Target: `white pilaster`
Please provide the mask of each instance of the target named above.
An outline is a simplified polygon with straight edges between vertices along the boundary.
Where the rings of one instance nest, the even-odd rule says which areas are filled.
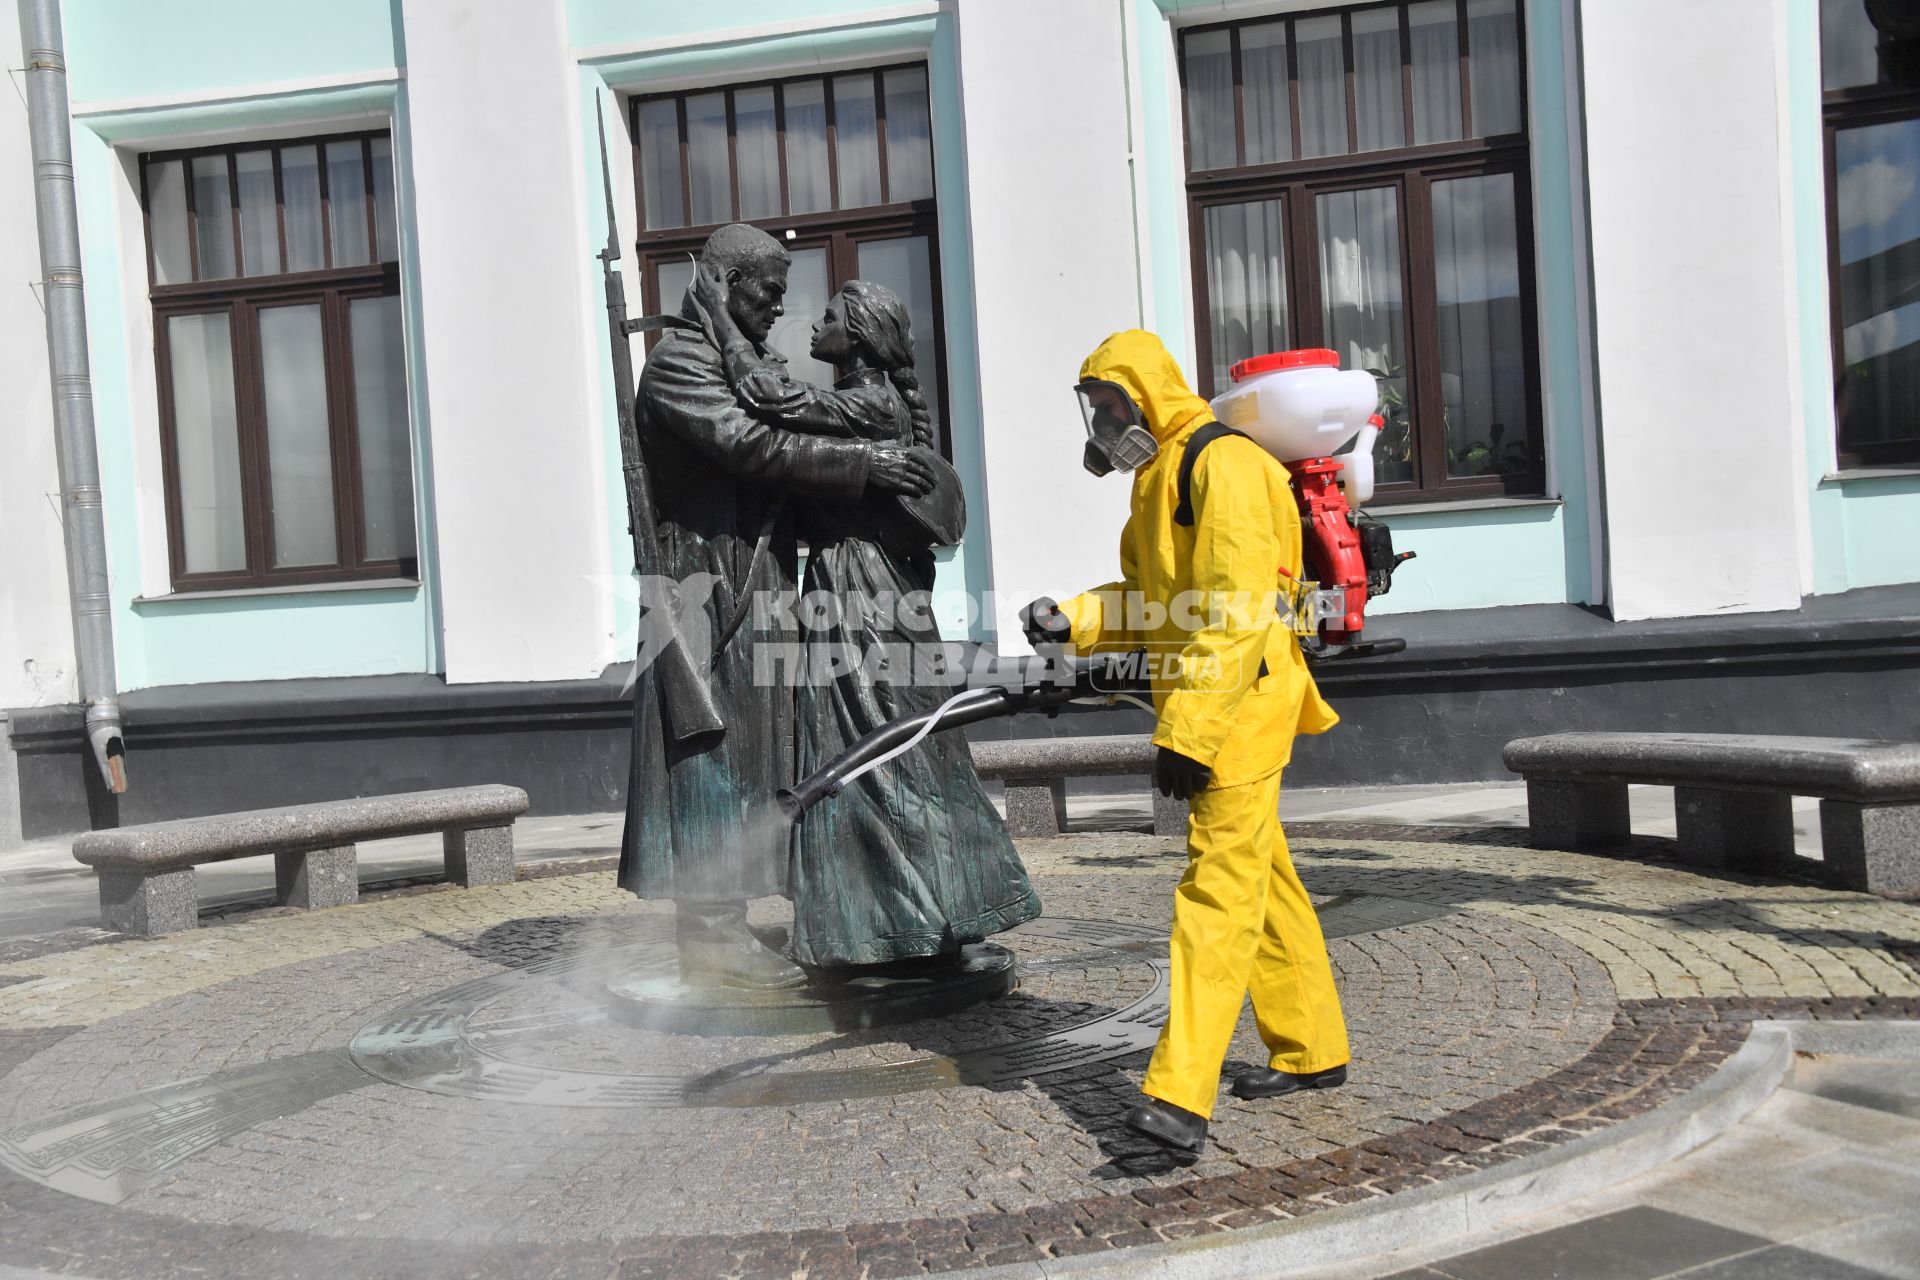
[[[1065,595],[1118,577],[1118,538],[1127,511],[1127,477],[1092,478],[1080,466],[1084,435],[1072,389],[1081,362],[1109,333],[1141,324],[1132,192],[1128,162],[1128,120],[1120,6],[1109,0],[960,0],[957,7],[978,333],[953,340],[977,340],[997,622],[1003,649],[1018,647],[1014,613],[1033,594]]]
[[[1775,48],[1784,31],[1776,0],[1609,0],[1581,5],[1595,319],[1610,568],[1609,595],[1617,620],[1796,608],[1799,602],[1804,536],[1795,477],[1804,470],[1789,297],[1793,270],[1783,204],[1782,99],[1788,94]]]
[[[416,206],[446,674],[450,682],[551,680],[595,675],[612,657],[612,623],[599,399],[588,395],[580,354],[590,342],[586,268],[591,256],[582,216],[577,71],[568,54],[562,0],[535,0],[481,9],[464,0],[401,0],[408,50],[407,84]]]

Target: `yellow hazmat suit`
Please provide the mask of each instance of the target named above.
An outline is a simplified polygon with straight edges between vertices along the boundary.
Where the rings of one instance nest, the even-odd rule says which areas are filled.
[[[1191,800],[1188,868],[1176,892],[1171,949],[1171,1009],[1144,1082],[1144,1093],[1202,1116],[1211,1116],[1226,1052],[1248,992],[1274,1069],[1305,1074],[1344,1065],[1350,1057],[1345,1026],[1317,916],[1293,868],[1277,813],[1281,777],[1296,733],[1322,733],[1338,720],[1316,689],[1295,636],[1277,609],[1277,593],[1301,573],[1302,534],[1288,473],[1271,455],[1245,436],[1223,436],[1201,451],[1191,478],[1192,526],[1176,524],[1178,473],[1187,438],[1214,417],[1155,334],[1136,330],[1114,334],[1086,359],[1079,377],[1114,382],[1129,392],[1159,444],[1159,452],[1134,476],[1130,517],[1121,537],[1121,579],[1061,603],[1079,650],[1146,648],[1154,665],[1155,742],[1212,768],[1211,783]]]

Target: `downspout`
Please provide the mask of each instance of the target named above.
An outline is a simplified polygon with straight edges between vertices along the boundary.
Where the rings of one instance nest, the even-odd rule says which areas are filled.
[[[125,792],[123,717],[117,696],[103,504],[92,401],[77,210],[69,128],[69,109],[59,0],[18,0],[32,153],[69,590],[80,689],[89,746],[110,792]]]

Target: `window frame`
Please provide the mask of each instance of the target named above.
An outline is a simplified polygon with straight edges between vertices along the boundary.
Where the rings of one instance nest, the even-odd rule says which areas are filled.
[[[1920,417],[1916,418],[1914,433],[1904,439],[1850,448],[1841,441],[1840,397],[1848,367],[1844,351],[1845,324],[1841,283],[1843,278],[1838,211],[1838,134],[1849,129],[1920,120],[1920,83],[1910,86],[1873,84],[1829,91],[1822,83],[1822,160],[1825,191],[1830,349],[1833,372],[1834,443],[1836,464],[1840,469],[1905,468],[1920,465]]]
[[[1295,349],[1324,345],[1315,197],[1345,191],[1391,187],[1396,191],[1407,353],[1405,383],[1417,463],[1412,481],[1377,482],[1372,506],[1545,494],[1546,444],[1528,123],[1525,3],[1514,2],[1522,111],[1520,131],[1489,137],[1473,137],[1470,39],[1466,0],[1455,0],[1462,139],[1298,159],[1302,147],[1297,22],[1336,14],[1341,20],[1349,143],[1357,139],[1358,102],[1352,31],[1354,14],[1374,10],[1399,10],[1402,136],[1416,138],[1410,17],[1407,0],[1376,0],[1349,6],[1250,16],[1183,28],[1179,33],[1180,121],[1186,180],[1196,343],[1195,386],[1208,397],[1225,389],[1213,387],[1212,323],[1203,214],[1209,208],[1277,198],[1284,206],[1289,337]],[[1430,190],[1435,182],[1502,174],[1512,176],[1528,435],[1534,465],[1524,471],[1488,476],[1449,477]],[[1192,114],[1188,101],[1186,42],[1198,33],[1230,32],[1236,160],[1244,158],[1247,147],[1240,33],[1244,27],[1285,23],[1293,160],[1195,170]]]
[[[933,408],[942,436],[936,445],[944,456],[951,457],[951,398],[937,204],[940,175],[935,165],[933,193],[917,200],[891,201],[886,121],[885,73],[918,69],[927,76],[929,117],[931,123],[931,65],[924,60],[915,60],[631,95],[627,104],[639,231],[635,241],[643,305],[648,314],[658,314],[679,302],[661,297],[658,271],[662,263],[696,254],[722,222],[655,229],[645,228],[646,192],[639,117],[644,104],[671,99],[677,104],[681,209],[692,217],[691,160],[685,99],[719,92],[726,95],[731,218],[765,229],[791,251],[826,248],[829,295],[858,277],[859,248],[864,243],[921,236],[927,240],[939,397]],[[790,207],[784,91],[775,93],[775,132],[781,213],[755,219],[739,219],[740,197],[735,99],[738,92],[823,81],[830,202],[837,207],[840,197],[834,80],[848,75],[871,75],[875,89],[875,129],[883,204],[793,214],[784,211]],[[662,335],[650,332],[645,339],[648,353]]]
[[[373,170],[373,142],[391,139],[391,130],[381,129],[150,152],[140,156],[140,194],[148,264],[170,582],[175,592],[223,591],[389,579],[418,580],[418,554],[390,559],[365,559],[365,522],[350,324],[351,303],[364,298],[400,297],[399,263],[377,261],[380,249]],[[336,561],[327,565],[274,567],[273,497],[257,313],[274,307],[316,304],[320,307]],[[232,356],[245,563],[240,569],[188,572],[168,322],[176,316],[225,313]],[[282,266],[287,261],[281,151],[315,145],[318,157],[323,260],[333,257],[333,206],[325,147],[347,141],[360,142],[370,264],[260,275],[237,274],[243,262],[237,154],[265,149],[273,153],[275,202]],[[236,270],[232,277],[157,284],[149,173],[155,164],[225,154]],[[190,166],[183,174],[190,272],[199,275],[194,184]],[[417,499],[409,503],[417,523]]]

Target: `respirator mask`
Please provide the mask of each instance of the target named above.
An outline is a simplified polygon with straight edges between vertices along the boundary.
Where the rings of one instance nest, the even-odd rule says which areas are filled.
[[[1075,390],[1085,422],[1088,438],[1082,463],[1094,476],[1104,476],[1114,471],[1131,472],[1151,460],[1158,451],[1158,443],[1146,425],[1138,407],[1120,384],[1100,379],[1088,379],[1077,384]]]

